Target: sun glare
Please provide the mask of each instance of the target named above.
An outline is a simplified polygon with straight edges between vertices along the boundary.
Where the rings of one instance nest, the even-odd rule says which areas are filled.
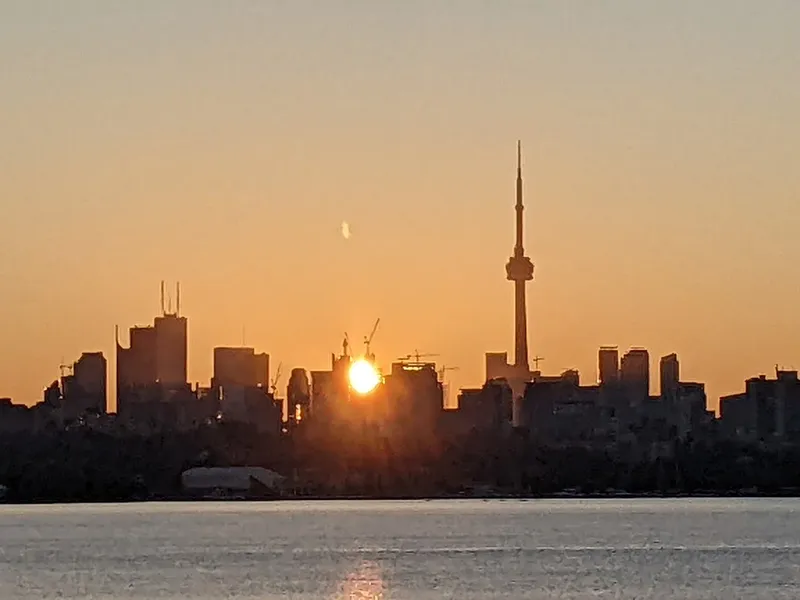
[[[351,387],[359,394],[366,394],[372,391],[380,382],[380,375],[372,363],[363,358],[355,361],[351,366],[349,372],[349,379]]]

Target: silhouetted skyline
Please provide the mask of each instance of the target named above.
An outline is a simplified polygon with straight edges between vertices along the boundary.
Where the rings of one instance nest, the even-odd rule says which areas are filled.
[[[190,318],[189,380],[209,381],[213,346],[238,344],[245,326],[249,343],[288,365],[322,368],[343,331],[362,336],[379,315],[383,324],[373,346],[380,362],[420,348],[461,369],[449,375],[453,389],[482,381],[484,350],[513,350],[513,306],[501,271],[513,230],[513,140],[525,139],[527,251],[537,262],[535,290],[528,299],[529,342],[551,373],[575,366],[587,377],[596,372],[596,348],[602,344],[648,347],[652,358],[676,351],[687,379],[707,381],[710,400],[740,390],[742,379],[797,360],[800,325],[792,266],[800,259],[797,156],[800,41],[794,31],[800,7],[787,1],[764,4],[719,1],[688,5],[588,7],[464,2],[458,12],[420,1],[387,6],[370,3],[259,3],[232,10],[210,2],[151,3],[133,8],[90,1],[48,6],[17,1],[0,6],[0,66],[6,74],[0,108],[4,239],[0,249],[0,394],[33,403],[62,363],[90,350],[113,356],[113,325],[148,322],[158,307],[152,285],[162,279],[184,281],[184,313]]]

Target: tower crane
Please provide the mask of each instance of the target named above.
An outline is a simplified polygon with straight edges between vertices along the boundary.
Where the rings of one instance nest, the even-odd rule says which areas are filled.
[[[375,323],[369,336],[364,336],[365,354],[365,358],[370,362],[374,362],[374,354],[371,353],[370,345],[380,322],[380,318],[378,318]]]
[[[270,388],[272,393],[273,399],[275,399],[277,390],[277,386],[281,376],[282,370],[282,362],[278,364],[275,375],[271,380]]]
[[[344,332],[344,337],[342,343],[343,353],[343,357],[349,356],[349,348],[350,344],[348,332]]]
[[[459,367],[455,366],[443,366],[438,370],[438,374],[441,381],[444,382],[445,376],[447,371],[455,371],[459,370]]]
[[[436,357],[440,354],[432,353],[420,353],[415,349],[414,353],[406,355],[407,356],[397,358],[400,361],[411,361],[419,363],[421,358],[426,357],[424,358],[431,357]]]

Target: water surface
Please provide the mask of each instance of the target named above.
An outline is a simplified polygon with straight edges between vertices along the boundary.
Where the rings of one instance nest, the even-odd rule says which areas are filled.
[[[230,503],[187,503],[0,507],[0,598],[195,599],[380,599],[419,600],[431,598],[488,599],[676,599],[800,599],[800,501],[759,499],[683,500],[378,501]]]

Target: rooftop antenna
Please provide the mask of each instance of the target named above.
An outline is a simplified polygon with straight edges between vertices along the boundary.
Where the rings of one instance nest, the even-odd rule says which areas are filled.
[[[179,316],[180,312],[180,302],[181,298],[180,293],[180,282],[176,282],[176,313],[175,311],[176,316]]]
[[[165,281],[161,280],[160,298],[161,304],[161,311],[162,315],[166,315],[165,294]]]

